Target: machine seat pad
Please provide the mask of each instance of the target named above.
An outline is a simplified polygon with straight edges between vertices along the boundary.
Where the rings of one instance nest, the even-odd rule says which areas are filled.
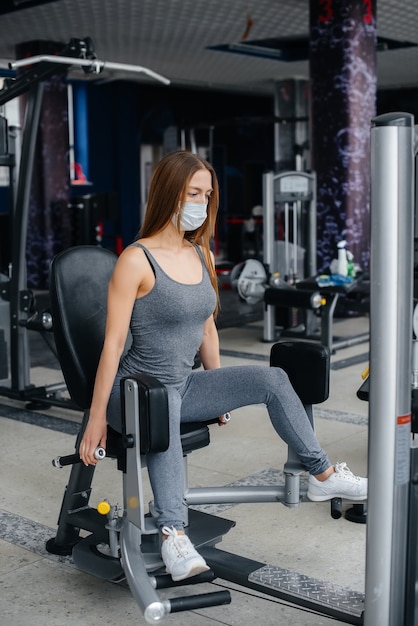
[[[183,454],[185,455],[193,451],[207,446],[210,442],[210,435],[208,426],[204,423],[196,422],[181,424],[181,439]],[[107,430],[107,440],[106,453],[108,457],[113,458],[122,459],[125,454],[125,449],[123,443],[123,435],[108,425]]]
[[[185,455],[193,451],[207,446],[210,442],[210,435],[208,426],[205,423],[194,422],[190,423],[185,423],[181,424],[181,439],[183,454]]]

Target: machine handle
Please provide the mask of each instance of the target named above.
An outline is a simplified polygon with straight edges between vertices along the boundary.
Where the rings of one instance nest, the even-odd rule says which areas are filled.
[[[229,591],[221,591],[217,592],[197,595],[174,598],[170,600],[170,612],[172,613],[216,606],[230,604],[231,602],[231,596]]]
[[[61,468],[70,465],[81,463],[81,459],[78,453],[75,453],[70,455],[58,457],[52,460],[52,465],[57,468]],[[94,455],[97,460],[102,460],[106,455],[106,450],[102,447],[97,447],[94,453]]]
[[[265,304],[279,306],[312,309],[319,309],[327,303],[326,298],[320,294],[319,290],[313,291],[304,289],[299,289],[287,286],[288,287],[270,287],[265,290],[264,295]]]
[[[188,584],[192,584],[212,582],[215,578],[215,574],[211,569],[202,573],[192,577],[185,580],[177,581],[173,581],[171,575],[167,574],[162,574],[154,576],[155,585],[155,589],[162,589],[171,588],[177,586],[183,586]]]

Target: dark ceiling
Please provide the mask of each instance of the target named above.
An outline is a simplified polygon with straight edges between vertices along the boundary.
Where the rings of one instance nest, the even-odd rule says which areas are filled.
[[[92,37],[98,60],[145,66],[169,78],[173,85],[258,93],[272,93],[274,82],[284,78],[309,76],[306,44],[308,36],[309,0],[2,0],[0,8],[1,37],[0,42],[0,63],[3,68],[15,58],[15,45],[22,42],[37,40],[57,41],[65,44],[72,38]],[[408,42],[408,46],[396,48],[387,45],[383,52],[381,44],[378,53],[378,85],[379,89],[418,86],[418,0],[377,0],[377,21],[379,42]],[[218,49],[226,44],[242,47],[242,42],[279,39],[287,42],[285,53],[270,59],[270,52],[261,56],[226,52]],[[126,78],[125,73],[106,70],[100,78]],[[134,80],[149,81],[153,79],[143,74],[134,74]]]

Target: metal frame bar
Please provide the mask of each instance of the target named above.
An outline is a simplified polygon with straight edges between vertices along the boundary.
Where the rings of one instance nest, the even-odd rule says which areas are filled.
[[[27,329],[20,324],[28,315],[22,311],[21,295],[26,288],[26,249],[28,218],[30,195],[30,183],[33,171],[35,150],[44,88],[43,83],[37,83],[31,88],[28,98],[22,143],[22,147],[15,208],[13,216],[12,241],[12,272],[10,282],[10,342],[12,359],[11,360],[11,387],[21,392],[30,385],[29,372],[30,368]]]
[[[22,74],[0,91],[0,106],[29,90],[26,110],[15,204],[13,214],[12,243],[12,270],[9,293],[10,307],[10,352],[11,384],[10,389],[1,386],[0,394],[25,399],[35,398],[39,403],[56,404],[46,386],[40,390],[30,384],[30,360],[27,330],[24,325],[27,315],[24,302],[26,291],[26,250],[30,189],[43,95],[44,81],[56,74],[65,72],[70,66],[79,66],[88,71],[98,73],[105,69],[138,73],[144,73],[165,85],[171,83],[168,79],[147,68],[140,66],[100,61],[95,59],[48,55],[38,55],[10,63],[10,68],[17,70],[28,66],[38,66]],[[73,52],[82,56],[85,52],[83,40],[73,40],[63,49],[64,53]],[[65,389],[64,383],[59,389]]]
[[[365,626],[404,624],[409,481],[410,474],[412,308],[413,286],[414,128],[413,116],[406,113],[393,113],[377,117],[372,121],[371,140],[371,309],[370,370],[368,476],[369,480],[368,517],[366,557],[366,587]]]
[[[75,66],[84,68],[93,73],[100,73],[106,69],[118,71],[122,71],[136,73],[144,73],[150,77],[166,85],[170,84],[171,81],[165,77],[145,67],[137,65],[110,62],[106,61],[101,61],[97,59],[85,59],[55,55],[37,55],[12,62],[10,64],[11,70],[34,65],[45,62],[58,65]]]

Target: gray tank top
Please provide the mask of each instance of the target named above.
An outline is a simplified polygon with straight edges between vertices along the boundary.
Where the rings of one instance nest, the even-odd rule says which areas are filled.
[[[131,244],[143,249],[155,274],[155,283],[151,291],[146,295],[136,299],[132,314],[130,326],[132,337],[132,345],[121,361],[118,375],[125,376],[141,371],[157,377],[164,384],[180,387],[191,372],[196,354],[202,342],[204,323],[214,311],[216,304],[216,297],[200,247],[194,245],[202,263],[202,280],[197,284],[186,284],[180,283],[169,277],[158,264],[148,249],[141,244]]]

